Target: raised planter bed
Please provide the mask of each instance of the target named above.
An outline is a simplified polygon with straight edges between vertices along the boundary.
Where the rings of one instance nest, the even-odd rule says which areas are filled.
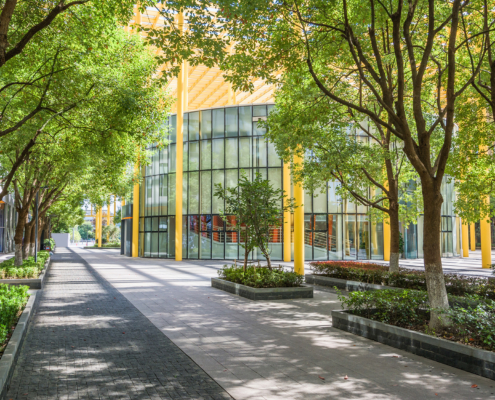
[[[335,278],[320,275],[308,274],[305,277],[306,284],[307,283],[324,286],[335,287],[339,289],[344,290],[351,292],[356,291],[368,291],[377,290],[390,289],[405,290],[400,288],[366,283]]]
[[[12,335],[8,343],[0,360],[0,399],[4,399],[7,393],[14,370],[28,326],[30,319],[34,313],[34,309],[40,292],[35,290],[33,293],[30,293],[30,297],[19,319]]]
[[[12,285],[23,285],[27,286],[31,289],[42,289],[44,282],[50,263],[51,258],[49,257],[46,261],[43,269],[38,278],[33,278],[11,279],[0,279],[0,283]]]
[[[114,249],[121,249],[121,247],[98,247],[86,246],[82,248],[85,249],[95,249],[99,250]]]
[[[426,334],[390,325],[351,314],[344,310],[342,311],[332,311],[332,323],[333,327],[418,355],[425,357],[444,364],[495,380],[495,353],[461,344]]]
[[[288,299],[309,298],[313,298],[313,287],[306,286],[300,287],[270,288],[255,288],[217,278],[211,278],[211,283],[212,287],[253,300],[275,300]]]

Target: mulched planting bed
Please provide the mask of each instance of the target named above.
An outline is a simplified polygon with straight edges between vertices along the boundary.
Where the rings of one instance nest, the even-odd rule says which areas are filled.
[[[393,287],[405,289],[422,290],[426,290],[426,280],[424,271],[400,268],[399,272],[389,272],[388,267],[378,264],[349,261],[326,261],[322,262],[311,262],[310,264],[314,275],[319,275],[327,277]],[[483,277],[474,277],[455,274],[444,274],[447,293],[454,296],[464,296],[475,295],[481,298],[495,300],[495,283]]]

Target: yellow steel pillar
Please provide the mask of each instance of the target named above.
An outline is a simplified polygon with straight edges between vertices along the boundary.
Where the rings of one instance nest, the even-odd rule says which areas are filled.
[[[490,220],[489,216],[485,216],[487,217],[480,219],[480,231],[481,241],[482,263],[482,268],[491,268],[491,231]],[[486,205],[490,203],[490,196],[484,196],[483,201]]]
[[[290,262],[292,257],[291,256],[291,213],[287,211],[288,212],[284,212],[283,219],[283,249],[284,247],[283,260],[286,262]],[[289,164],[284,162],[283,167],[283,189],[286,195],[288,196],[286,200],[286,205],[291,196],[290,183],[290,171]]]
[[[178,262],[182,260],[182,223],[183,211],[182,207],[183,203],[183,113],[187,111],[188,73],[188,69],[187,62],[184,61],[181,66],[181,70],[177,79],[177,111],[176,138],[177,142],[176,149],[176,208],[175,239],[175,258]],[[178,26],[180,31],[183,31],[184,27],[184,18],[183,13],[180,13],[178,17]]]
[[[462,226],[462,254],[465,258],[469,257],[469,241],[468,226],[467,222],[462,221]]]
[[[97,243],[98,239],[98,211],[95,211],[95,215],[94,213],[95,219],[95,243]]]
[[[98,219],[99,232],[98,235],[99,238],[98,243],[98,247],[101,248],[102,246],[102,213],[103,215],[102,205],[99,210]]]
[[[116,208],[117,198],[114,194],[114,208],[113,206],[114,210],[114,220],[115,220],[116,212]],[[114,222],[115,225],[115,221]]]
[[[470,239],[471,243],[470,247],[471,251],[475,251],[476,249],[476,244],[475,229],[475,225],[476,224],[472,223],[470,225]]]
[[[304,275],[305,244],[304,241],[304,191],[302,183],[294,183],[294,196],[297,207],[294,212],[294,270],[297,274]],[[294,156],[294,164],[299,164],[303,162],[300,156]]]
[[[132,257],[138,257],[139,243],[139,183],[135,183],[133,190],[133,196],[132,227],[132,247],[131,251]],[[134,170],[136,178],[136,180],[139,175],[139,162],[135,164]]]
[[[388,214],[387,213],[383,221],[384,251],[384,261],[390,261],[391,243],[391,235],[390,218]],[[384,184],[388,191],[389,188],[387,180]]]

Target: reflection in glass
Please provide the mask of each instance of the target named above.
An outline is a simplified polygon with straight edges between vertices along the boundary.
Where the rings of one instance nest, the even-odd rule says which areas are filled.
[[[370,251],[369,228],[369,223],[367,215],[357,215],[358,221],[358,259],[370,259]]]
[[[339,260],[343,259],[342,254],[343,245],[342,240],[342,215],[338,214],[332,214],[328,216],[328,260]]]
[[[344,215],[344,259],[349,260],[356,260],[357,256],[356,251],[356,220],[355,215]]]
[[[212,111],[213,113],[213,138],[225,137],[224,136],[224,109],[216,109]]]
[[[232,108],[227,108],[225,111],[226,125],[226,136],[229,137],[234,137],[238,136],[238,117],[237,113],[238,109],[237,107],[230,107]]]
[[[201,114],[201,139],[211,139],[212,135],[212,113],[211,109],[206,111],[202,111]]]

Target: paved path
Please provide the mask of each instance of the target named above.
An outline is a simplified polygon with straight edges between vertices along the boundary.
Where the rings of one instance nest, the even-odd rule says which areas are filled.
[[[7,399],[226,399],[231,397],[155,326],[133,305],[75,253],[62,247],[54,255],[40,303],[28,332],[16,367]]]
[[[210,280],[221,266],[221,261],[190,261],[178,262],[160,259],[134,259],[121,256],[114,250],[87,250],[77,249],[78,253],[165,334],[237,400],[274,399],[280,400],[361,399],[379,400],[406,399],[495,399],[495,382],[487,379],[332,328],[330,311],[341,307],[337,295],[328,290],[316,290],[314,299],[255,302],[211,288]]]

